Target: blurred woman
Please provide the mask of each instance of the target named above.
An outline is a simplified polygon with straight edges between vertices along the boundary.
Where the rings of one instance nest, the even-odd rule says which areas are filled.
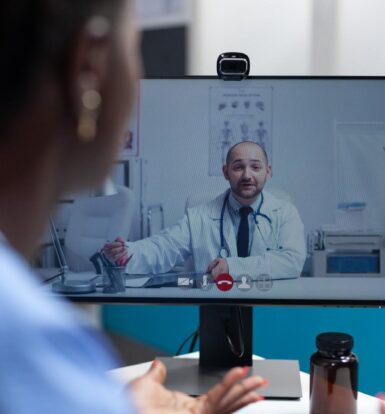
[[[0,3],[0,239],[0,413],[85,414],[165,411],[204,413],[228,413],[258,399],[255,390],[263,380],[253,377],[244,379],[247,370],[235,368],[214,389],[197,399],[163,388],[166,367],[156,361],[147,374],[133,382],[127,391],[108,379],[105,372],[116,365],[116,360],[98,335],[86,324],[69,303],[42,292],[38,279],[31,271],[27,263],[45,230],[47,219],[60,195],[98,186],[106,177],[118,151],[126,120],[135,97],[135,80],[141,71],[137,52],[137,36],[133,22],[130,0],[13,0]]]

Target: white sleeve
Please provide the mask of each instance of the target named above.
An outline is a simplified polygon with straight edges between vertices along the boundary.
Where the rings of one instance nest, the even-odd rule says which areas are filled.
[[[268,274],[274,279],[287,279],[300,277],[306,256],[306,246],[304,234],[304,227],[298,212],[294,206],[290,205],[285,210],[281,226],[279,230],[278,241],[282,249],[266,251],[261,254],[244,258],[234,257],[230,257],[226,259],[229,267],[229,272],[232,276],[236,277],[243,274],[247,274],[254,277],[260,274]]]
[[[127,243],[128,251],[129,255],[133,255],[126,267],[126,272],[131,274],[164,273],[169,271],[177,265],[182,265],[191,254],[191,240],[187,214],[183,218],[174,225],[162,231],[159,235],[155,235],[145,239],[134,242]]]

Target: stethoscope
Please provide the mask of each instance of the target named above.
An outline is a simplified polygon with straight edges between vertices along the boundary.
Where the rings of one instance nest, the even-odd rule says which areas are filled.
[[[253,214],[254,220],[262,239],[266,246],[267,251],[273,250],[268,245],[260,229],[258,220],[258,216],[264,219],[269,223],[274,240],[277,247],[280,251],[283,247],[279,245],[276,233],[274,231],[271,218],[264,214],[260,211],[264,201],[264,196],[261,192],[261,199],[259,205],[257,209]],[[221,211],[220,222],[220,242],[221,244],[219,252],[219,258],[226,258],[230,256],[230,253],[228,249],[225,245],[224,234],[223,225],[224,227],[224,217],[225,211],[229,198],[231,190],[228,190],[225,196],[222,207]]]

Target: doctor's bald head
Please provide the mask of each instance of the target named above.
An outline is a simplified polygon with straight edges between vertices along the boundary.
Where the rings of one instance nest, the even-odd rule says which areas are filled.
[[[242,205],[251,205],[256,199],[262,191],[268,178],[270,178],[272,169],[268,162],[268,158],[266,152],[261,146],[254,142],[250,141],[244,141],[237,144],[230,148],[227,154],[226,163],[223,167],[223,172],[225,179],[229,182],[232,193]]]
[[[259,155],[262,155],[264,159],[266,165],[268,165],[268,157],[266,152],[264,148],[260,145],[252,141],[244,141],[234,144],[228,151],[226,157],[226,165],[230,165],[229,164],[232,160],[232,156],[234,151],[236,151],[237,147],[243,146],[242,147],[247,151],[253,152],[256,151],[260,153]]]

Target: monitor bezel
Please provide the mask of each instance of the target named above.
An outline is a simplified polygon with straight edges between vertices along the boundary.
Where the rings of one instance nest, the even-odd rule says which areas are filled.
[[[95,294],[89,295],[66,295],[71,301],[81,303],[96,303],[132,304],[165,305],[169,304],[176,305],[229,305],[252,306],[291,306],[306,307],[310,306],[325,307],[357,307],[380,308],[385,306],[385,296],[383,300],[375,299],[352,300],[346,299],[272,299],[248,298],[244,299],[231,297],[227,298],[212,298],[166,297],[151,297],[145,296],[135,297],[120,295],[107,295],[102,293],[95,298]],[[243,80],[233,81],[222,80],[224,82],[240,83],[244,80],[378,80],[385,81],[385,76],[323,76],[301,75],[286,76],[278,75],[274,76],[262,75],[256,76],[249,76]],[[144,80],[221,80],[218,76],[146,76],[138,81]]]

